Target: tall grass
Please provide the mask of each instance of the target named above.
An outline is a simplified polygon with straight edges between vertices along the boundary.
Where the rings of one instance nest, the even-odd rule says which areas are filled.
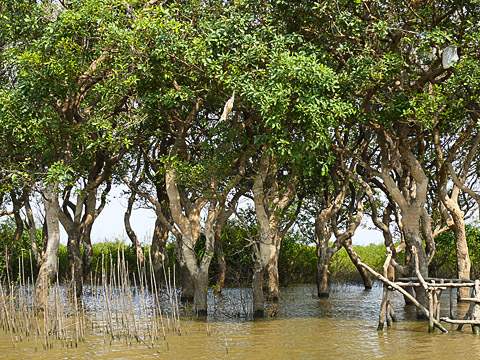
[[[149,262],[144,268],[137,264],[135,273],[129,272],[132,268],[126,255],[128,251],[125,247],[117,247],[116,257],[112,252],[101,254],[101,260],[90,278],[89,284],[84,284],[84,295],[82,300],[68,296],[75,293],[68,286],[75,286],[75,281],[70,285],[62,285],[58,275],[54,284],[50,284],[49,292],[44,294],[46,306],[41,311],[35,310],[33,281],[25,275],[24,265],[20,260],[18,281],[12,281],[8,275],[0,285],[0,326],[10,335],[13,346],[27,339],[33,339],[38,346],[49,349],[57,345],[62,348],[77,347],[80,342],[85,341],[88,329],[92,335],[102,335],[106,344],[119,339],[128,343],[137,342],[153,348],[158,340],[166,340],[167,332],[181,333],[181,327],[175,279],[166,268],[165,273],[167,291],[162,295],[157,291],[160,287],[152,273]]]

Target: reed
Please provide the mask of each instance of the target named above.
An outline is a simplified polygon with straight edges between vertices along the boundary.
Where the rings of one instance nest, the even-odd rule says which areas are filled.
[[[128,344],[135,342],[150,348],[157,346],[159,341],[166,342],[169,330],[181,335],[180,313],[174,274],[164,272],[166,287],[161,290],[154,277],[151,256],[142,264],[137,261],[137,271],[131,275],[124,248],[118,248],[115,261],[111,253],[98,258],[95,269],[91,274],[88,285],[81,284],[85,288],[83,299],[68,295],[76,293],[76,284],[74,280],[67,286],[61,283],[58,274],[53,284],[49,284],[43,296],[46,306],[40,311],[34,308],[34,280],[26,274],[34,274],[30,255],[30,271],[24,272],[25,263],[22,256],[18,261],[19,271],[16,280],[11,279],[8,270],[0,285],[0,327],[10,335],[12,346],[29,339],[33,339],[36,348],[40,347],[46,350],[56,347],[64,348],[77,346],[91,336],[103,336],[105,344],[118,340],[123,340]]]

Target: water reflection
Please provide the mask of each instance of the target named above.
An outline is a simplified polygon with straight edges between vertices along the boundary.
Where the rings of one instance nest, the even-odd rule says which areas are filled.
[[[48,351],[38,350],[38,339],[33,338],[18,344],[13,349],[9,336],[0,331],[0,358],[11,359],[15,358],[26,359],[144,359],[263,359],[267,358],[292,359],[373,359],[377,358],[400,359],[423,359],[431,357],[438,359],[448,359],[466,356],[475,357],[480,351],[480,338],[471,334],[471,329],[466,327],[462,332],[456,332],[427,334],[427,322],[417,321],[414,307],[405,307],[402,296],[395,293],[389,293],[398,321],[391,328],[380,332],[376,332],[382,287],[377,283],[369,292],[354,284],[332,284],[330,298],[318,300],[315,296],[315,287],[310,285],[300,285],[282,289],[279,302],[268,306],[266,311],[277,316],[253,321],[251,317],[251,291],[247,289],[225,289],[223,296],[209,292],[209,315],[206,322],[194,320],[188,307],[181,307],[181,337],[177,332],[167,331],[165,337],[154,342],[152,348],[142,343],[120,340],[107,343],[98,328],[90,332],[84,343],[80,343],[78,348],[67,348],[58,346]],[[134,310],[141,320],[141,314],[151,314],[157,301],[150,293],[131,288]],[[105,309],[105,304],[95,293],[98,289],[86,287],[84,305],[86,315],[93,319],[92,328],[96,326],[95,317]],[[159,299],[159,303],[165,313],[169,311],[170,297],[164,292]],[[442,299],[444,313],[448,313],[448,296]],[[455,329],[447,326],[450,331]]]

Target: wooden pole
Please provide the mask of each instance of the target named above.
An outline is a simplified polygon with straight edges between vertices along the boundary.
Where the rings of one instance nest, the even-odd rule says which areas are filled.
[[[434,302],[433,300],[432,291],[429,290],[428,292],[429,306],[429,326],[428,331],[429,333],[434,332]]]
[[[381,307],[379,315],[379,323],[377,327],[377,331],[379,331],[383,330],[387,306],[388,296],[388,286],[385,282],[383,285],[383,289]],[[392,256],[392,252],[390,248],[387,248],[387,254],[386,259],[383,266],[383,275],[386,279],[387,278],[388,270]],[[387,327],[389,327],[389,323],[388,314],[387,312]]]
[[[452,320],[454,318],[453,305],[453,288],[450,287],[449,290],[449,301],[450,309],[449,316]]]
[[[459,325],[456,330],[459,331],[461,331],[463,327],[464,324],[468,323],[469,320],[470,322],[473,313],[473,309],[474,303],[471,302],[468,310],[463,319],[463,322],[460,322]],[[473,287],[472,286],[470,293],[470,297],[473,297],[474,295],[475,288]],[[468,322],[465,322],[466,321]]]
[[[474,321],[480,320],[480,280],[476,279],[475,282],[474,292],[474,296],[478,301],[474,302],[473,316],[472,316]],[[472,324],[472,330],[474,334],[479,335],[480,335],[480,325],[478,324]]]

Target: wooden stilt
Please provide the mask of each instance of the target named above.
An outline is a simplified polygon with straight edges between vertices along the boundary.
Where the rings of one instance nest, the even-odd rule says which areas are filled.
[[[379,322],[378,324],[377,331],[379,331],[383,330],[384,326],[386,311],[388,296],[388,286],[384,283],[383,288],[382,299],[380,312],[379,315]]]
[[[377,327],[377,331],[379,331],[383,330],[384,326],[385,319],[387,307],[388,297],[388,284],[384,282],[383,287],[382,299],[380,312],[379,315],[379,323]],[[387,254],[386,259],[383,266],[383,275],[386,279],[388,275],[388,267],[389,267],[392,256],[392,252],[390,248],[387,248]],[[388,312],[387,314],[387,325],[389,328]]]
[[[451,286],[449,289],[449,301],[450,309],[449,316],[452,320],[454,318],[453,305],[453,289]]]
[[[428,331],[429,333],[434,332],[434,303],[432,293],[434,291],[429,290],[428,292],[429,306],[429,324]]]
[[[396,322],[397,320],[394,310],[391,304],[390,300],[388,300],[390,315],[392,322]]]
[[[478,280],[475,280],[474,289],[474,298],[479,301],[472,302],[473,305],[474,303],[474,307],[472,317],[474,321],[480,320],[480,280],[476,279]],[[479,335],[480,335],[480,325],[476,324],[472,324],[472,330],[474,334]]]

